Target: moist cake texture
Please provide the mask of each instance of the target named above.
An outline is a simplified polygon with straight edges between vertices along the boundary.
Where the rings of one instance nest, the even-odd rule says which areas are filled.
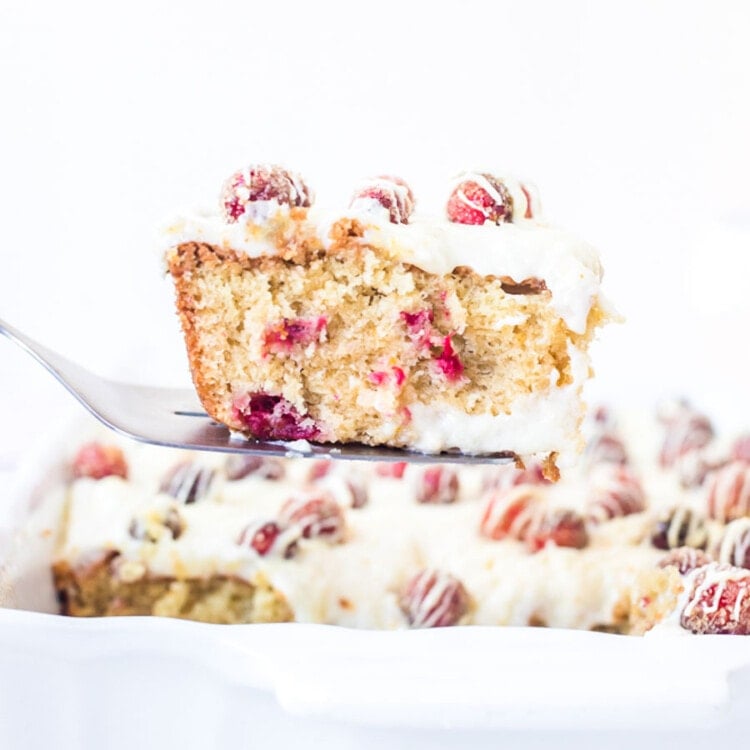
[[[98,440],[83,447],[72,460],[75,478],[68,487],[67,510],[53,572],[63,613],[78,616],[153,614],[222,623],[295,621],[369,628],[435,627],[467,624],[564,627],[640,635],[656,627],[686,633],[747,633],[750,626],[750,518],[743,487],[750,479],[747,439],[697,438],[705,417],[683,403],[674,416],[646,419],[597,410],[588,424],[589,443],[582,463],[554,484],[545,479],[538,465],[456,468],[449,465],[365,464],[187,453],[120,441],[119,447]],[[668,463],[659,461],[666,445],[671,446]]]
[[[580,389],[590,372],[587,349],[595,330],[608,316],[600,292],[601,269],[596,251],[573,236],[542,222],[534,189],[511,179],[498,180],[480,172],[462,176],[449,197],[446,219],[412,213],[415,201],[410,189],[398,178],[380,178],[362,184],[347,210],[327,213],[313,208],[311,194],[300,178],[280,168],[260,165],[236,173],[224,187],[220,213],[181,217],[167,231],[167,266],[175,284],[177,303],[196,389],[209,415],[237,433],[256,438],[387,445],[434,453],[454,449],[473,454],[497,453],[536,458],[572,457],[582,446],[579,430],[583,414]]]

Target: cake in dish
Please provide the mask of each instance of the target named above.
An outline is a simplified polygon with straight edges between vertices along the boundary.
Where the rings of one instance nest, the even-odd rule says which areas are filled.
[[[599,409],[590,421],[588,449],[578,468],[551,484],[537,466],[501,467],[357,463],[194,454],[121,442],[119,446],[88,444],[75,456],[53,573],[62,613],[81,616],[153,614],[222,623],[298,621],[368,628],[434,627],[466,624],[563,627],[641,635],[655,627],[695,633],[746,633],[750,627],[750,525],[748,440],[720,440],[712,435],[703,416],[683,405],[666,423],[612,416]]]
[[[168,227],[166,261],[176,288],[176,298],[194,382],[201,401],[213,419],[250,438],[384,445],[431,453],[450,451],[538,458],[554,473],[555,453],[569,458],[581,450],[582,385],[589,375],[588,343],[608,314],[600,292],[601,270],[597,253],[575,237],[542,221],[535,189],[519,181],[471,172],[456,180],[442,217],[419,216],[411,189],[400,178],[382,177],[362,183],[347,209],[327,213],[312,206],[312,194],[301,177],[277,166],[256,165],[235,173],[225,184],[218,212],[181,217]]]

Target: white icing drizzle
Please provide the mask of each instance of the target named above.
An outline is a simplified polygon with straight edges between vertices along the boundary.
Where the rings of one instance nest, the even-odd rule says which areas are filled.
[[[501,490],[492,494],[488,499],[482,527],[486,535],[492,537],[496,528],[503,520],[511,507],[520,504],[522,508],[515,515],[506,532],[511,538],[519,540],[525,539],[531,528],[538,529],[544,512],[542,491],[535,485],[521,484],[506,490]]]
[[[703,577],[700,583],[695,583],[683,609],[683,617],[690,617],[699,605],[705,614],[714,614],[718,611],[721,599],[730,581],[742,584],[738,589],[738,594],[732,609],[731,618],[735,622],[739,620],[742,602],[748,591],[748,585],[750,573],[745,569],[716,563],[712,563],[697,569],[694,574],[696,580],[701,574]],[[702,602],[703,598],[713,586],[715,589],[710,603]]]
[[[750,465],[742,461],[735,461],[712,473],[708,489],[708,502],[709,514],[715,519],[725,522],[744,516],[750,515]]]
[[[433,627],[438,623],[449,613],[458,584],[453,577],[440,571],[428,568],[418,575],[412,585],[411,594],[411,605],[410,609],[413,619],[412,626],[417,627]]]
[[[682,546],[697,548],[706,544],[708,534],[703,519],[688,506],[676,506],[670,516],[667,531],[667,542],[670,549]],[[684,531],[685,536],[684,540],[679,539]]]
[[[747,554],[750,549],[750,518],[740,518],[730,523],[726,526],[720,542],[717,558],[720,563],[727,563],[739,567],[744,567]]]
[[[181,504],[185,504],[199,500],[208,494],[215,476],[214,471],[207,468],[196,462],[185,462],[175,467],[173,472],[162,486],[162,491],[174,498]]]
[[[627,470],[618,466],[604,464],[599,466],[592,472],[591,487],[591,492],[589,500],[588,517],[594,522],[602,522],[618,516],[624,516],[645,509],[646,500],[643,489],[637,478]]]

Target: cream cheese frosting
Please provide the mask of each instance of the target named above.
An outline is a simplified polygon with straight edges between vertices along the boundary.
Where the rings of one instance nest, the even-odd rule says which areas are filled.
[[[311,461],[293,458],[285,462],[286,476],[278,481],[251,476],[230,482],[222,471],[223,456],[213,454],[190,457],[217,471],[206,497],[185,506],[159,491],[161,479],[175,462],[185,460],[184,452],[123,443],[131,470],[130,479],[76,480],[69,488],[68,522],[58,557],[72,561],[106,549],[119,551],[128,575],[206,576],[231,574],[252,582],[260,574],[288,599],[296,620],[372,628],[392,628],[408,626],[398,603],[399,593],[412,575],[426,568],[439,568],[461,579],[473,601],[471,623],[489,625],[525,625],[531,623],[587,629],[612,624],[613,610],[641,572],[653,568],[665,553],[649,543],[656,519],[676,504],[699,508],[702,490],[682,488],[674,472],[657,466],[658,438],[652,420],[631,417],[621,421],[634,471],[642,477],[649,507],[644,511],[590,526],[590,544],[580,550],[549,545],[535,554],[515,539],[494,540],[481,536],[479,528],[485,502],[486,467],[461,467],[458,499],[450,504],[421,504],[414,497],[425,468],[408,464],[401,480],[377,475],[369,463],[335,463],[327,476],[313,487],[330,493],[345,509],[346,526],[343,543],[332,544],[321,539],[297,539],[299,551],[291,560],[275,554],[261,556],[237,542],[247,525],[275,518],[286,500],[308,484]],[[545,490],[550,506],[586,512],[586,466],[581,463]],[[128,532],[133,519],[163,512],[174,506],[184,522],[184,532],[175,540],[168,534],[151,543],[136,539]],[[351,479],[367,486],[369,499],[363,507],[352,508],[347,483]]]
[[[466,225],[415,213],[407,224],[389,223],[386,210],[374,203],[343,212],[333,213],[311,208],[303,220],[306,232],[314,232],[323,247],[330,245],[331,227],[345,217],[359,220],[366,227],[362,242],[383,250],[396,259],[435,274],[448,274],[458,267],[468,267],[481,275],[508,276],[518,283],[530,278],[542,279],[551,293],[551,305],[572,332],[585,332],[588,314],[595,304],[610,309],[600,292],[602,270],[597,251],[593,247],[566,231],[534,219],[502,224]],[[201,242],[245,253],[251,257],[277,253],[271,236],[290,219],[289,208],[269,200],[255,203],[243,222],[228,223],[216,212],[198,211],[178,217],[165,228],[163,241],[169,249],[184,242]]]

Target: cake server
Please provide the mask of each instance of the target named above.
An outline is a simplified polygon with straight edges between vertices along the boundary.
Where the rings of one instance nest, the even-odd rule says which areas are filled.
[[[420,463],[458,463],[467,464],[508,463],[513,461],[514,455],[508,452],[480,455],[468,455],[455,452],[428,454],[392,448],[350,444],[269,441],[233,436],[226,427],[215,422],[208,416],[191,389],[146,386],[119,382],[101,377],[42,345],[0,319],[0,332],[27,352],[42,365],[97,419],[116,432],[136,440],[150,444],[187,449],[286,457],[380,461],[406,461]]]

